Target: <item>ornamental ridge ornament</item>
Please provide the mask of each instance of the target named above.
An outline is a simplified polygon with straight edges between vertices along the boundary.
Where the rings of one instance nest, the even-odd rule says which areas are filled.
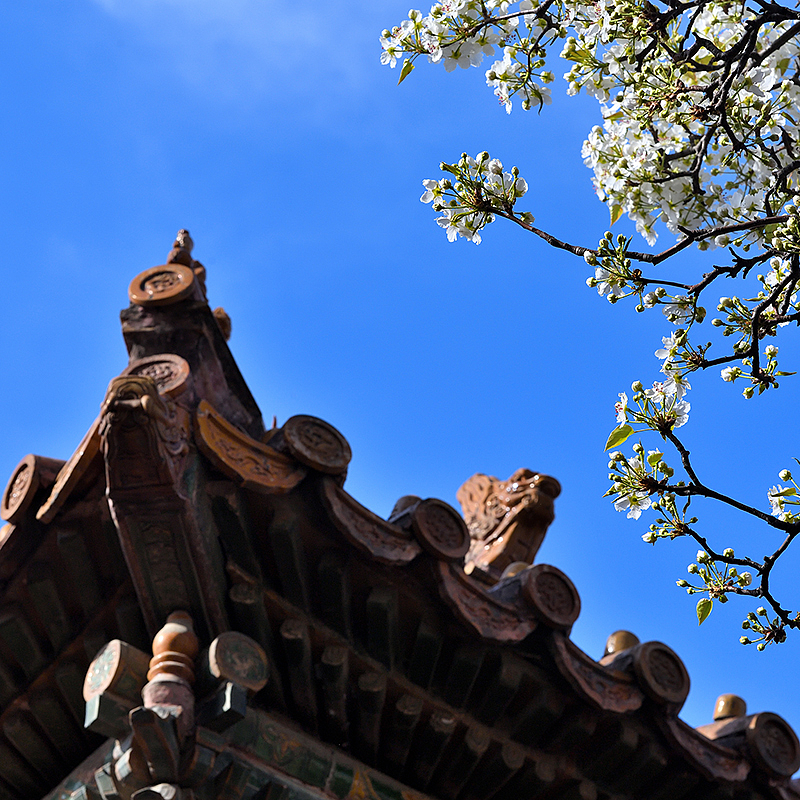
[[[525,469],[518,469],[505,481],[480,473],[475,474],[458,489],[457,498],[462,508],[472,542],[466,560],[468,573],[477,568],[486,571],[497,580],[511,564],[517,562],[532,563],[550,524],[554,518],[554,500],[561,492],[560,484],[553,478]]]
[[[334,478],[328,477],[323,479],[321,486],[321,500],[337,528],[349,542],[379,562],[391,565],[402,565],[412,562],[423,550],[418,542],[410,538],[402,528],[382,519],[361,505],[345,491],[337,485]]]
[[[288,492],[300,483],[307,474],[306,468],[285,455],[253,439],[227,421],[204,399],[198,405],[195,417],[196,443],[203,454],[221,471],[244,487],[260,493],[271,494]]]
[[[94,421],[75,451],[59,472],[49,496],[36,513],[36,519],[46,524],[53,520],[73,490],[88,471],[95,459],[99,456],[102,442],[100,432],[100,417]]]

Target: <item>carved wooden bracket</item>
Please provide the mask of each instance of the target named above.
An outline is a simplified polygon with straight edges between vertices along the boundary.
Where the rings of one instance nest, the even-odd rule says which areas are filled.
[[[258,644],[242,634],[230,632],[217,638],[198,661],[198,643],[189,614],[175,611],[154,638],[152,658],[122,642],[112,641],[94,658],[85,678],[84,695],[87,699],[87,727],[118,739],[110,759],[96,771],[90,784],[106,800],[122,797],[162,800],[182,797],[191,798],[197,789],[215,797],[234,766],[218,734],[243,719],[247,710],[247,689],[234,681],[240,677],[250,682],[250,688],[261,688],[266,683],[267,667],[265,654]],[[197,684],[202,687],[198,715],[202,730],[195,725],[195,668],[199,672]]]

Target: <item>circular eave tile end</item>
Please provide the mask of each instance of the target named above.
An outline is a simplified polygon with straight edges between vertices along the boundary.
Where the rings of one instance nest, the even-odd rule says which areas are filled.
[[[673,650],[663,643],[652,641],[638,646],[635,650],[633,665],[637,679],[645,693],[656,702],[671,705],[680,708],[688,695],[690,686],[690,678],[683,662]]]
[[[522,595],[542,622],[551,628],[568,631],[577,619],[581,609],[580,597],[572,581],[559,569],[550,565],[540,564],[522,572]]]
[[[779,716],[768,711],[753,716],[746,731],[746,736],[751,754],[760,767],[775,777],[788,778],[800,768],[800,744],[794,730]]]
[[[39,480],[36,469],[35,458],[32,454],[22,459],[13,472],[0,501],[0,518],[11,523],[16,523],[26,512],[39,486]]]
[[[174,398],[181,394],[184,390],[190,374],[190,367],[186,360],[175,354],[158,354],[134,361],[123,371],[123,375],[147,376],[153,379],[160,394]]]
[[[186,266],[174,263],[151,268],[141,273],[134,278],[129,287],[129,297],[132,303],[145,307],[149,307],[174,304],[186,299],[192,294],[195,277],[193,270]]]
[[[315,417],[306,415],[296,415],[287,420],[283,427],[283,432],[287,447],[292,456],[303,464],[326,474],[341,474],[345,472],[352,456],[351,448],[343,435],[329,423]]]
[[[412,528],[419,542],[426,551],[443,561],[450,562],[460,562],[468,551],[470,543],[469,533],[465,522],[455,509],[443,501],[436,499],[425,499],[418,504],[412,514]]]

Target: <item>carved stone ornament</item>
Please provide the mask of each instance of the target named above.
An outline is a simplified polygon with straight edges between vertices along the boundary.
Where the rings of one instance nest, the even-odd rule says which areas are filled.
[[[297,486],[306,474],[306,469],[292,459],[253,439],[228,422],[206,401],[201,401],[196,411],[195,424],[197,445],[206,457],[222,472],[245,488],[266,494],[285,493]]]
[[[449,562],[460,562],[468,551],[470,541],[467,527],[458,512],[446,503],[437,499],[426,499],[415,505],[411,518],[412,529],[423,548],[437,558]]]
[[[409,536],[403,529],[382,519],[361,505],[345,491],[338,486],[333,478],[325,478],[322,482],[322,501],[334,524],[347,540],[379,562],[391,565],[402,565],[410,562],[420,554],[421,550],[420,544]]]
[[[177,263],[171,263],[166,265],[158,266],[146,270],[135,277],[129,286],[129,297],[132,303],[146,307],[169,305],[185,300],[192,295],[195,281],[195,272],[188,266]]]
[[[552,637],[556,665],[561,673],[578,692],[600,708],[619,713],[634,711],[639,708],[644,700],[644,694],[634,682],[631,676],[623,672],[607,669],[590,658],[563,634],[559,633]]]
[[[87,472],[95,459],[99,458],[101,445],[100,422],[99,417],[89,429],[76,450],[59,472],[49,496],[36,513],[37,519],[46,524],[53,520],[73,490]]]
[[[186,360],[175,354],[158,354],[134,361],[123,371],[122,375],[129,375],[149,377],[154,381],[160,394],[165,395],[174,399],[186,390],[190,374],[190,367]]]
[[[313,416],[298,415],[290,418],[283,426],[284,441],[289,452],[300,462],[316,470],[330,474],[340,474],[346,471],[352,456],[350,446],[342,434],[335,428],[326,422]]]
[[[552,628],[568,631],[577,619],[581,608],[580,597],[573,583],[561,570],[549,565],[539,564],[522,572],[522,594],[541,621]]]
[[[472,541],[466,560],[468,568],[475,567],[492,572],[497,577],[513,562],[532,563],[548,528],[554,517],[553,501],[561,492],[560,484],[554,478],[525,469],[519,469],[506,481],[478,473],[465,482],[457,492],[457,498],[462,507]]]
[[[537,616],[522,603],[515,605],[503,602],[488,594],[486,590],[473,579],[467,576],[460,567],[440,560],[437,565],[440,582],[440,592],[443,598],[461,619],[486,639],[504,643],[514,643],[522,641],[538,626]]]

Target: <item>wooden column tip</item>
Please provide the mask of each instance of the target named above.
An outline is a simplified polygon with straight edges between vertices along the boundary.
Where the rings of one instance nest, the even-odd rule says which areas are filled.
[[[165,625],[156,635],[153,641],[153,657],[150,662],[150,669],[147,676],[149,681],[158,675],[172,675],[183,679],[191,685],[195,681],[194,662],[199,652],[199,641],[195,633],[192,617],[188,612],[179,610],[170,614]]]
[[[746,715],[747,711],[746,703],[744,699],[734,694],[727,693],[719,696],[716,701],[715,705],[713,719],[717,721],[737,717],[742,717]]]

